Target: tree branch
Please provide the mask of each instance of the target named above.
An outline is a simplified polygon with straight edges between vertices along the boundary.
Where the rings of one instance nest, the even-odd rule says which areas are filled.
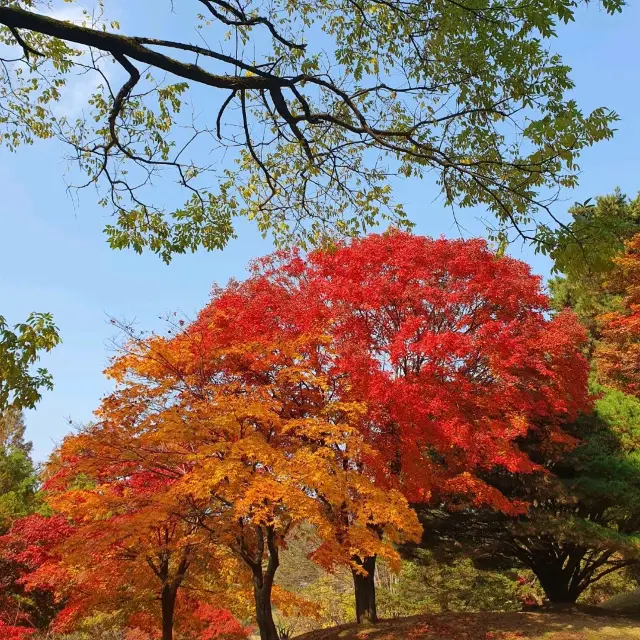
[[[16,28],[10,25],[8,28],[16,40],[24,50],[25,56],[28,60],[30,54],[41,57],[44,57],[44,54],[36,50],[26,43],[26,42],[21,36]]]
[[[216,88],[227,89],[252,89],[257,90],[289,85],[292,81],[264,75],[248,76],[216,75],[205,70],[194,64],[185,63],[143,46],[136,37],[130,37],[85,27],[14,7],[0,7],[0,23],[11,29],[26,29],[78,44],[98,49],[109,53],[114,56],[118,55],[127,57],[168,72],[183,78]]]

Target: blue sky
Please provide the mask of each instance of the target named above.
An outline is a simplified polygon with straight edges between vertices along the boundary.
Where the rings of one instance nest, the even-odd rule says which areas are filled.
[[[109,340],[115,333],[107,319],[108,315],[135,321],[148,330],[161,325],[159,316],[176,309],[193,316],[206,301],[213,282],[224,283],[231,277],[243,277],[249,259],[267,253],[271,247],[249,223],[238,222],[238,237],[222,252],[177,256],[169,267],[154,256],[109,250],[101,231],[107,220],[107,211],[98,207],[91,191],[82,192],[77,203],[68,198],[62,176],[65,169],[59,144],[51,142],[20,150],[17,154],[0,153],[0,311],[11,324],[23,320],[32,310],[53,312],[64,342],[42,361],[55,377],[55,391],[46,393],[36,410],[27,412],[28,437],[33,440],[35,458],[42,461],[70,427],[67,421],[86,422],[109,386],[102,373],[110,354]],[[582,11],[578,23],[561,28],[560,38],[554,46],[572,67],[576,98],[585,112],[606,104],[622,116],[614,140],[592,148],[583,155],[580,186],[555,207],[561,215],[572,202],[612,191],[617,186],[631,196],[640,190],[638,147],[640,140],[640,64],[640,41],[636,32],[640,21],[640,3],[633,1],[623,14],[608,18],[594,3]],[[445,210],[430,177],[398,183],[397,197],[404,203],[420,234],[458,236],[449,211]],[[511,248],[513,255],[531,262],[536,273],[548,274],[549,262],[519,246]],[[462,212],[461,222],[477,234],[483,229],[475,220],[482,211]]]

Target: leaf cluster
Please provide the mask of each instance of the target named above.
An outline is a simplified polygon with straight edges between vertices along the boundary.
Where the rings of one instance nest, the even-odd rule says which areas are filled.
[[[61,341],[51,313],[32,313],[26,321],[12,328],[8,326],[4,317],[0,316],[0,410],[4,411],[8,408],[32,408],[41,398],[40,388],[52,389],[52,379],[47,370],[41,367],[32,372],[32,367],[38,360],[42,352],[49,352]]]

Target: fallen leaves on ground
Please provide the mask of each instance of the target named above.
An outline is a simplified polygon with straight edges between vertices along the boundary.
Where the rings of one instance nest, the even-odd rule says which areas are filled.
[[[499,613],[484,612],[473,614],[435,614],[383,621],[374,626],[360,627],[353,625],[345,625],[331,629],[319,630],[300,636],[295,640],[526,640],[640,640],[640,624],[638,619],[603,615],[594,615],[578,612],[541,612]]]

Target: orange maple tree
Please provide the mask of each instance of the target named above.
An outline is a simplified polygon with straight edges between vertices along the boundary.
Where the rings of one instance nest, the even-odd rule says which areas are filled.
[[[357,425],[366,411],[360,403],[342,400],[339,384],[323,375],[323,360],[330,355],[330,343],[322,334],[278,342],[250,341],[216,349],[190,326],[173,337],[133,338],[107,372],[117,382],[117,389],[102,402],[95,425],[66,440],[58,454],[57,473],[48,486],[50,492],[62,482],[59,495],[49,499],[54,509],[80,524],[86,544],[76,553],[77,538],[68,544],[65,557],[113,559],[114,569],[105,567],[104,575],[129,588],[133,571],[126,561],[137,563],[136,575],[152,578],[143,565],[153,563],[153,573],[161,580],[163,611],[165,590],[182,577],[182,565],[193,554],[214,549],[243,564],[253,589],[256,619],[263,640],[278,638],[272,612],[272,597],[281,546],[300,523],[310,523],[325,542],[316,552],[318,561],[328,566],[350,563],[353,556],[381,555],[393,562],[399,559],[391,543],[419,538],[420,526],[402,493],[362,473],[363,458],[374,460],[378,453],[366,446]],[[80,475],[95,479],[96,487],[73,489],[62,480]],[[208,567],[211,578],[227,583],[234,571],[228,567]],[[178,539],[148,540],[169,521]],[[156,556],[170,553],[171,576],[161,572]],[[83,582],[80,592],[96,587],[94,568]],[[163,640],[171,638],[169,614]],[[100,584],[96,596],[114,588]],[[145,593],[145,581],[134,592]]]
[[[622,299],[620,307],[614,311],[604,314],[600,318],[602,333],[602,338],[596,349],[595,356],[599,376],[604,383],[616,387],[622,391],[636,396],[640,396],[640,233],[625,243],[625,252],[613,259],[616,266],[608,286],[611,291],[620,295]]]
[[[497,490],[480,479],[480,471],[501,467],[511,472],[528,472],[538,468],[517,445],[520,438],[535,429],[548,441],[569,446],[571,439],[562,432],[561,424],[588,406],[587,364],[580,351],[585,333],[571,312],[548,318],[549,303],[538,278],[525,263],[493,254],[484,241],[434,240],[397,231],[356,240],[303,256],[299,251],[279,252],[254,262],[249,279],[214,290],[211,303],[203,310],[190,331],[209,349],[230,348],[253,342],[263,344],[320,331],[327,335],[331,346],[319,364],[343,401],[360,402],[366,411],[355,423],[375,457],[362,459],[363,465],[380,486],[397,487],[411,502],[443,501],[450,506],[462,501],[491,506],[513,514],[525,506],[508,500]],[[358,619],[376,617],[373,578],[376,557],[354,554],[353,567]]]

